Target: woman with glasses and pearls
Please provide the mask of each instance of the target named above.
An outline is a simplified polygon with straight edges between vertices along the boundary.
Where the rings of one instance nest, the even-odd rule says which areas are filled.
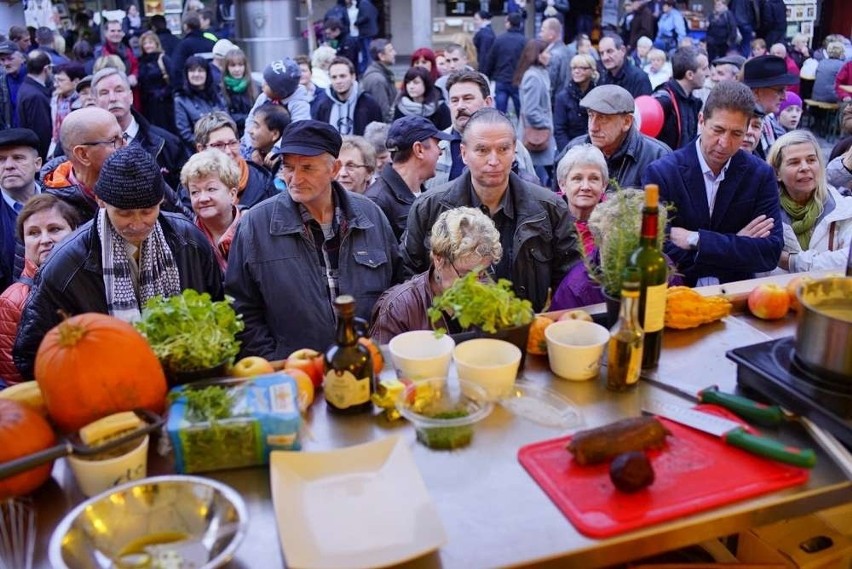
[[[337,175],[336,179],[346,190],[361,194],[365,192],[372,182],[376,171],[376,157],[374,148],[366,139],[360,136],[348,135],[342,137],[342,144],[338,158],[342,166]]]
[[[490,218],[477,208],[460,207],[445,211],[437,219],[431,230],[430,241],[430,265],[427,271],[387,290],[376,302],[372,313],[370,336],[374,341],[383,344],[400,333],[413,330],[428,330],[434,329],[426,311],[431,307],[433,297],[448,289],[456,280],[472,271],[480,271],[484,279],[489,277],[489,268],[503,257],[499,233]],[[451,333],[460,332],[455,320],[445,317],[440,324]]]
[[[191,56],[186,61],[182,83],[174,98],[175,120],[178,134],[189,151],[193,152],[195,148],[194,124],[202,116],[218,110],[227,112],[227,107],[218,90],[214,84],[208,61],[199,56]]]
[[[599,76],[594,58],[587,54],[578,54],[572,58],[570,63],[571,79],[560,92],[556,94],[554,118],[554,129],[557,151],[563,149],[573,138],[586,134],[588,129],[588,115],[587,110],[579,105],[579,101],[595,86]]]

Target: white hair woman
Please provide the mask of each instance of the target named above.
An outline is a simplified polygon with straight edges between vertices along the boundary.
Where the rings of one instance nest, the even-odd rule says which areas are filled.
[[[451,286],[456,280],[472,271],[481,271],[484,277],[488,275],[489,268],[500,260],[502,253],[499,233],[490,218],[477,208],[461,207],[443,212],[433,225],[430,238],[431,264],[427,271],[387,290],[378,300],[373,309],[370,337],[382,345],[399,333],[414,330],[431,330],[432,325],[427,313],[433,298]],[[451,332],[458,332],[455,320],[445,318],[442,326]]]
[[[569,210],[574,220],[578,234],[581,238],[585,253],[590,255],[595,246],[593,237],[588,228],[588,220],[595,207],[601,200],[608,183],[608,167],[604,156],[598,148],[590,144],[583,144],[571,148],[558,163],[556,172],[558,184],[568,203]]]
[[[819,144],[812,133],[802,130],[796,130],[779,137],[770,149],[767,161],[775,170],[779,185],[784,239],[784,245],[778,265],[781,272],[801,272],[814,270],[845,269],[852,240],[852,197],[843,196],[825,180],[826,164]]]

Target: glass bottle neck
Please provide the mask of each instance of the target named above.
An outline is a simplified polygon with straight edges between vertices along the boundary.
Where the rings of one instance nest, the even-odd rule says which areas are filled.
[[[619,319],[625,322],[635,322],[638,318],[638,303],[639,295],[638,291],[630,290],[622,290]]]
[[[641,245],[647,245],[656,246],[658,241],[658,219],[659,213],[658,208],[645,208],[643,211],[641,233]]]
[[[354,323],[354,315],[348,315],[346,316],[340,315],[338,319],[336,334],[336,343],[339,345],[353,345],[357,343],[358,339],[358,335]]]

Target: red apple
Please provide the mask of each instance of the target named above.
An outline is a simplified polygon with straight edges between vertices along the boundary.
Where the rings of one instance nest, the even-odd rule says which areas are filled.
[[[290,354],[284,364],[284,369],[298,369],[303,371],[308,374],[316,388],[321,387],[324,376],[325,369],[324,364],[324,356],[317,351],[309,348],[303,348]]]
[[[231,374],[237,377],[249,377],[271,373],[275,371],[270,362],[263,358],[258,356],[248,356],[237,361],[233,366],[231,370]]]
[[[758,285],[752,290],[748,297],[748,307],[752,314],[759,318],[767,320],[773,320],[783,318],[789,310],[790,306],[790,298],[786,288],[772,283]]]
[[[797,297],[797,291],[799,287],[814,280],[807,276],[801,275],[789,281],[786,288],[790,301],[790,309],[798,313],[801,307],[800,303]]]

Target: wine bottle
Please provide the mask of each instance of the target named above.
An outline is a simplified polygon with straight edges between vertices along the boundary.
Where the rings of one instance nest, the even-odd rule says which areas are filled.
[[[607,389],[615,391],[623,391],[634,387],[638,382],[640,376],[643,353],[643,331],[638,321],[638,306],[640,291],[639,272],[635,268],[627,267],[624,274],[619,315],[619,319],[612,328],[608,345],[607,368]]]
[[[358,342],[359,334],[356,328],[355,301],[351,295],[341,295],[335,299],[334,306],[337,317],[337,322],[335,343],[328,348],[324,355],[326,370],[323,383],[323,390],[328,409],[332,412],[343,414],[353,414],[372,410],[371,396],[374,390],[374,375],[371,355],[369,349]]]
[[[644,343],[642,369],[657,367],[661,351],[664,321],[668,272],[668,266],[658,243],[659,195],[659,187],[654,184],[645,185],[645,203],[642,214],[640,245],[631,255],[628,266],[638,270],[640,283],[639,300],[639,323],[644,332]]]

